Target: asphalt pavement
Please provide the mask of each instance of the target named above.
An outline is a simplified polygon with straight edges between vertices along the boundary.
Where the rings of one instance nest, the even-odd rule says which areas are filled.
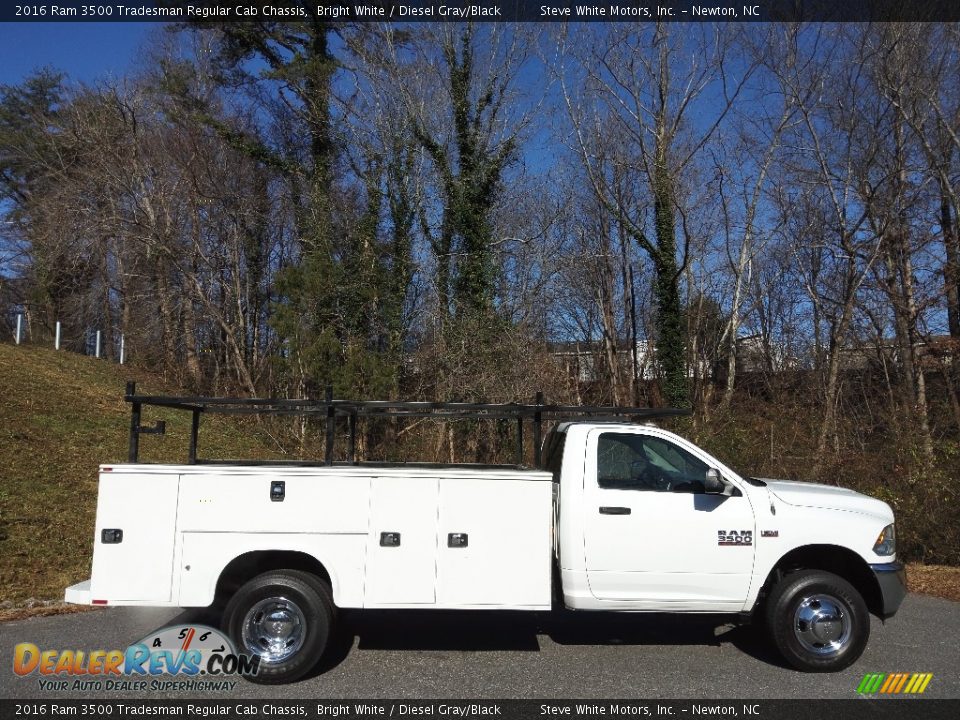
[[[909,594],[897,616],[885,624],[873,618],[871,640],[862,658],[849,669],[835,674],[804,674],[785,667],[758,633],[748,627],[735,627],[722,618],[636,614],[564,613],[560,615],[486,612],[400,611],[341,614],[341,628],[327,657],[309,678],[290,686],[262,686],[240,680],[232,690],[202,693],[158,692],[61,693],[40,690],[36,673],[20,678],[11,671],[14,644],[30,641],[42,649],[122,649],[156,629],[173,624],[211,621],[200,612],[124,608],[0,623],[0,698],[11,699],[74,697],[132,698],[275,699],[308,698],[649,698],[700,699],[751,698],[857,698],[856,689],[865,673],[922,672],[934,674],[923,697],[960,699],[960,602]]]

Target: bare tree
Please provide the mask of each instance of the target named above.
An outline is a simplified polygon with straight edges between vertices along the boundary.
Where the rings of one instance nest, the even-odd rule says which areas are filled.
[[[717,159],[716,169],[719,180],[718,194],[721,200],[724,223],[724,250],[727,266],[733,277],[733,286],[729,293],[730,310],[721,341],[726,345],[726,376],[721,405],[728,408],[733,398],[737,367],[737,340],[743,317],[743,303],[750,285],[752,267],[768,238],[758,237],[758,214],[764,209],[770,170],[780,151],[783,136],[797,120],[797,112],[794,95],[774,91],[768,95],[765,83],[761,81],[754,91],[753,112],[737,114],[739,136],[735,146],[735,154]],[[761,63],[775,46],[785,49],[772,62],[790,67],[797,63],[796,48],[799,26],[784,26],[774,25],[758,38],[748,33],[743,34],[753,56]],[[763,73],[754,77],[767,78],[769,74]]]
[[[834,28],[816,27],[810,36],[793,35],[796,62],[770,64],[767,68],[777,76],[783,92],[796,108],[802,124],[790,138],[793,149],[786,160],[790,185],[799,189],[782,192],[794,234],[794,255],[814,312],[813,330],[819,346],[821,318],[827,325],[827,350],[823,386],[823,414],[818,435],[814,472],[818,472],[825,461],[828,442],[836,437],[842,359],[858,300],[858,293],[880,253],[882,238],[870,229],[862,192],[872,192],[871,170],[876,166],[882,121],[868,106],[872,97],[858,51],[856,33]]]
[[[654,293],[656,300],[657,360],[662,369],[666,399],[672,404],[682,405],[688,403],[680,283],[687,250],[678,253],[677,239],[678,193],[682,180],[729,113],[753,67],[742,63],[735,72],[730,61],[735,42],[723,26],[698,26],[696,33],[675,34],[666,24],[647,27],[617,26],[600,38],[562,33],[558,36],[559,72],[565,104],[573,129],[574,141],[590,187],[613,215],[622,218],[631,237],[646,254],[654,268]],[[646,185],[647,201],[638,207],[619,203],[611,177],[592,157],[590,137],[598,132],[618,134],[629,151],[625,172],[640,172]],[[692,115],[699,115],[697,123],[690,122]]]

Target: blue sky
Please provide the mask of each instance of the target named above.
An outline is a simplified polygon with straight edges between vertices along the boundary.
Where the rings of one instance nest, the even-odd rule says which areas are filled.
[[[123,75],[134,62],[138,50],[150,31],[158,29],[158,23],[0,23],[0,84],[16,84],[38,67],[50,66],[63,71],[73,80],[91,82],[104,77]]]

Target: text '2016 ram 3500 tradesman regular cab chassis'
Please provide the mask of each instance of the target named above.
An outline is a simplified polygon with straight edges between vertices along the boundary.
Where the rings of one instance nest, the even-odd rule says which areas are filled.
[[[893,512],[885,502],[839,487],[745,477],[688,441],[657,426],[586,419],[559,423],[540,446],[541,421],[548,416],[616,414],[637,418],[671,413],[641,409],[333,401],[330,391],[325,401],[254,401],[136,396],[132,384],[131,464],[101,466],[91,579],[66,589],[66,601],[81,604],[197,607],[225,602],[222,626],[241,652],[260,657],[258,682],[289,682],[311,670],[325,649],[337,608],[385,608],[549,611],[557,601],[572,610],[730,614],[762,624],[787,662],[802,671],[835,671],[851,665],[865,649],[870,629],[869,612],[886,619],[895,613],[906,592],[903,566],[896,561]],[[353,460],[357,417],[438,416],[514,418],[518,429],[517,458],[523,459],[523,419],[533,420],[535,464],[544,470],[510,466],[358,464]],[[291,466],[197,462],[196,449],[200,414],[224,409],[327,413],[326,464]],[[189,465],[154,465],[137,463],[139,434],[164,430],[139,426],[142,404],[193,410]],[[349,463],[332,464],[337,417],[350,421]]]

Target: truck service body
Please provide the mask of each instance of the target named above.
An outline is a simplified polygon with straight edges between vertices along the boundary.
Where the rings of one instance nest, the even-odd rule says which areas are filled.
[[[857,660],[869,634],[868,611],[886,619],[895,613],[905,593],[903,567],[896,561],[892,510],[879,500],[839,487],[747,478],[683,438],[656,426],[587,419],[559,424],[546,439],[544,470],[498,466],[387,464],[304,466],[126,464],[101,466],[92,578],[65,590],[68,603],[192,607],[227,602],[223,625],[242,651],[261,655],[261,682],[293,681],[311,669],[326,643],[335,608],[398,608],[552,610],[556,591],[566,609],[731,614],[763,623],[787,661],[802,670],[838,670]]]

